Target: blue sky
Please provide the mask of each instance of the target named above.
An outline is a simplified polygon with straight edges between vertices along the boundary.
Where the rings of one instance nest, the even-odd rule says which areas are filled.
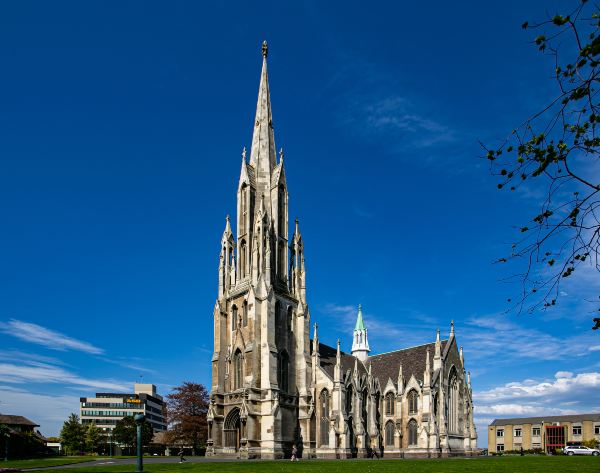
[[[212,311],[216,296],[219,243],[227,214],[234,214],[241,148],[250,146],[261,62],[260,42],[269,40],[269,72],[277,146],[285,149],[291,215],[299,218],[306,249],[308,297],[313,320],[319,323],[321,340],[332,345],[338,337],[349,351],[357,304],[362,303],[374,353],[434,341],[437,326],[446,334],[453,318],[473,381],[481,446],[486,443],[486,423],[494,417],[550,413],[600,411],[600,337],[589,330],[592,308],[584,300],[598,293],[598,273],[586,272],[566,285],[559,306],[544,315],[503,314],[515,289],[499,281],[508,274],[491,262],[505,253],[519,226],[533,216],[543,194],[534,185],[511,195],[497,191],[477,141],[495,143],[554,94],[550,65],[530,43],[534,33],[521,30],[520,23],[570,8],[574,2],[369,2],[337,2],[263,2],[257,7],[244,2],[117,2],[5,2],[0,5],[0,289],[0,412],[24,415],[40,423],[44,435],[57,434],[66,416],[78,410],[78,398],[99,391],[130,389],[136,380],[155,383],[163,395],[186,379],[210,384],[209,362],[212,348]]]

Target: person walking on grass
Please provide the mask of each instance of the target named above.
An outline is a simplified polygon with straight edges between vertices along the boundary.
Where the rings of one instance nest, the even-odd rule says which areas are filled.
[[[186,462],[187,461],[184,457],[184,451],[182,448],[179,452],[180,459],[180,463]]]
[[[299,459],[297,457],[297,448],[295,444],[294,444],[292,448],[291,462],[292,461],[299,461]]]

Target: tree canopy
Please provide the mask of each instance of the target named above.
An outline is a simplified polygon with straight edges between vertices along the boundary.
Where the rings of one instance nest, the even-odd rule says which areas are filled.
[[[186,381],[180,386],[175,387],[172,392],[167,396],[168,416],[168,421],[170,425],[170,429],[167,433],[167,440],[171,443],[184,443],[192,445],[195,452],[201,447],[205,445],[207,437],[207,414],[209,403],[209,395],[207,390],[202,384]]]
[[[584,272],[593,272],[595,278],[600,268],[600,137],[595,133],[600,120],[597,86],[600,79],[600,19],[598,6],[583,0],[574,10],[565,15],[557,14],[540,23],[523,23],[522,28],[539,30],[534,43],[541,53],[551,55],[554,65],[552,75],[556,85],[556,93],[539,111],[513,130],[505,141],[498,147],[488,147],[484,145],[493,175],[498,177],[497,189],[514,191],[526,185],[543,186],[545,197],[531,221],[520,225],[517,237],[511,247],[510,253],[498,259],[499,264],[519,260],[525,263],[514,275],[523,285],[518,297],[508,299],[519,311],[528,311],[555,306],[560,295],[560,287],[565,278],[582,277]],[[598,303],[598,294],[587,294],[592,298]]]
[[[85,427],[80,423],[78,415],[73,412],[64,423],[60,433],[61,442],[64,449],[68,454],[74,454],[83,451],[85,440]]]
[[[133,416],[126,416],[118,421],[113,431],[113,437],[116,442],[131,447],[135,447],[137,443],[137,426]],[[154,433],[151,425],[145,418],[142,424],[142,445],[146,446],[151,443]]]

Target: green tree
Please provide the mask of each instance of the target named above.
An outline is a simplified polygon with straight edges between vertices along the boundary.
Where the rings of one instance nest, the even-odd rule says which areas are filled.
[[[91,422],[88,426],[85,432],[85,443],[86,451],[92,453],[98,452],[99,447],[103,440],[103,436],[100,430],[96,425],[95,422]]]
[[[172,393],[167,396],[167,407],[168,421],[172,428],[167,433],[167,440],[169,443],[180,442],[192,445],[196,454],[197,449],[205,445],[207,437],[207,419],[206,419],[209,403],[209,397],[208,392],[202,384],[190,382],[185,382],[181,385],[174,388]]]
[[[113,432],[113,437],[115,442],[133,448],[137,445],[137,426],[133,416],[127,416],[117,422]],[[151,442],[154,435],[153,429],[150,423],[146,419],[142,424],[142,444],[145,446]]]
[[[66,453],[71,455],[82,451],[85,443],[85,430],[82,424],[80,423],[79,418],[75,413],[72,413],[64,423],[60,433],[60,436],[62,440],[62,445]]]
[[[595,132],[600,123],[598,84],[600,77],[600,18],[598,5],[583,0],[570,14],[549,16],[547,20],[536,24],[524,23],[521,27],[539,31],[533,42],[543,54],[549,54],[554,65],[552,73],[556,86],[555,96],[541,107],[540,111],[519,125],[499,147],[485,147],[492,174],[498,177],[497,189],[513,191],[524,185],[539,186],[544,190],[545,199],[530,221],[520,225],[518,236],[513,243],[509,254],[499,259],[499,263],[521,260],[512,276],[522,283],[518,296],[509,300],[518,310],[532,312],[540,307],[545,309],[556,306],[562,281],[586,270],[591,271],[595,276],[600,269],[600,136]],[[600,318],[593,318],[597,329],[600,324]],[[598,294],[593,294],[593,299],[597,300]]]

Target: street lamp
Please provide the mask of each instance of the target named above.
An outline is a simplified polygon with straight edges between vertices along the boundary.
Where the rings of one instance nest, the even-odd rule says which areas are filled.
[[[109,431],[109,455],[112,459],[113,454],[113,450],[112,437],[113,434],[112,427]]]
[[[142,425],[145,420],[145,416],[143,413],[135,414],[134,420],[137,426],[137,464],[136,473],[140,473],[143,472],[143,461],[142,454],[143,456],[142,447]]]

